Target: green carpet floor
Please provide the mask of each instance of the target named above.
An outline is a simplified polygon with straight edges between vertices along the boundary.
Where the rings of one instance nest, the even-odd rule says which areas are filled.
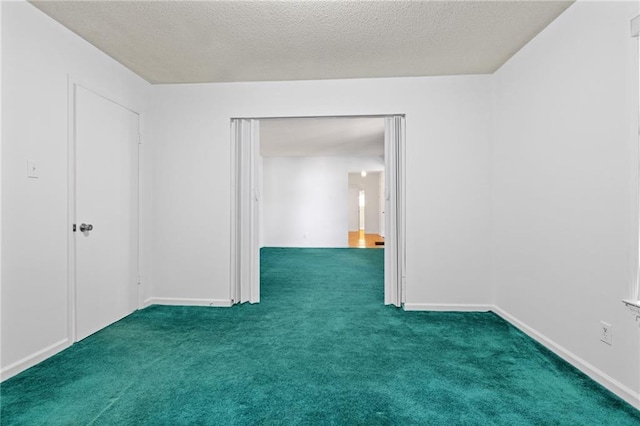
[[[262,249],[262,303],[225,308],[153,306],[137,312],[2,384],[0,389],[1,425],[68,425],[294,424],[547,425],[640,425],[640,413],[491,313],[441,313],[407,312],[383,305],[383,249]]]

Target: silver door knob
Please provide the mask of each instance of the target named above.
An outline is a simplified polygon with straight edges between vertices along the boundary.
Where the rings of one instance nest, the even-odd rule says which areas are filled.
[[[93,230],[93,226],[92,224],[88,224],[82,223],[79,228],[81,232],[86,232],[91,231]]]

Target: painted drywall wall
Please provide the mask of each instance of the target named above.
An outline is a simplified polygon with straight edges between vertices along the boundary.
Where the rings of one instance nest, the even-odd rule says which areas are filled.
[[[515,320],[548,339],[548,343],[593,367],[592,376],[604,373],[610,380],[600,381],[637,397],[640,388],[640,327],[619,300],[629,296],[637,260],[637,198],[638,184],[637,45],[630,35],[630,19],[639,13],[638,2],[577,2],[500,69],[494,76],[493,216],[495,304]],[[601,320],[613,325],[613,346],[599,342]]]
[[[142,113],[149,85],[119,64],[60,25],[26,2],[1,2],[2,60],[2,222],[1,355],[2,377],[12,375],[36,361],[61,349],[70,343],[68,339],[67,242],[68,235],[67,182],[67,74],[91,88],[120,101]],[[36,160],[40,170],[39,179],[27,179],[26,172],[28,159]],[[143,169],[148,166],[143,158]]]
[[[381,170],[384,166],[383,158],[353,157],[264,157],[263,162],[263,190],[262,205],[264,221],[264,245],[272,247],[348,247],[348,200],[349,172],[356,170]]]
[[[230,253],[230,180],[231,154],[230,117],[270,117],[374,115],[399,113],[406,115],[406,152],[407,300],[421,307],[436,303],[455,305],[490,303],[490,166],[491,76],[459,76],[454,77],[341,80],[256,83],[170,85],[153,87],[150,130],[154,146],[154,260],[153,276],[154,296],[168,299],[225,301],[229,299]],[[199,225],[192,229],[187,224]]]
[[[379,234],[380,211],[379,208],[379,176],[381,172],[368,173],[365,179],[365,234]]]

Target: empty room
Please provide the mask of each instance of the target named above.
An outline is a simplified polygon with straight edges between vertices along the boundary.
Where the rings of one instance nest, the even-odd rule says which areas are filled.
[[[532,424],[640,425],[640,2],[639,1],[202,1],[0,1],[0,374],[0,421],[1,425],[61,424]],[[374,148],[341,124],[375,120]],[[385,241],[376,248],[364,248],[368,236]],[[349,247],[349,234],[365,241]],[[324,135],[317,124],[332,123]]]

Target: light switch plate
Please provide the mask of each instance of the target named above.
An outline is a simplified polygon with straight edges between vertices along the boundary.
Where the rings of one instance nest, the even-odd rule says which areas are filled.
[[[30,178],[39,178],[39,167],[36,161],[34,160],[28,160],[27,163],[27,177]]]

